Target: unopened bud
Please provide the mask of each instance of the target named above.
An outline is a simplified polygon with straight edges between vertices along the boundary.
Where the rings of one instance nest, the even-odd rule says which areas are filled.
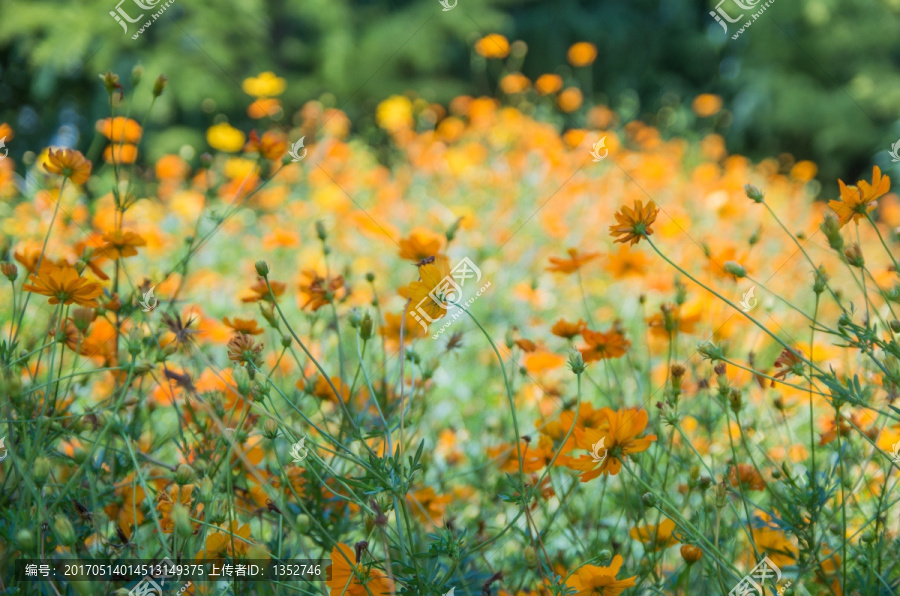
[[[38,487],[43,486],[46,481],[50,471],[50,462],[46,457],[40,456],[35,459],[32,469],[32,476]]]
[[[263,433],[266,438],[273,440],[277,437],[278,429],[278,425],[276,421],[272,419],[267,419],[263,425]]]
[[[66,546],[71,546],[75,543],[76,539],[74,527],[67,517],[63,515],[58,515],[55,519],[53,525],[53,531],[60,543]]]
[[[14,282],[17,278],[18,274],[18,268],[14,263],[10,262],[5,262],[0,265],[0,271],[10,282]]]
[[[746,184],[744,188],[747,197],[753,201],[757,203],[762,203],[764,199],[764,194],[761,190],[754,186],[750,184]]]
[[[180,464],[177,468],[175,474],[175,481],[178,485],[183,486],[191,482],[193,475],[193,470],[189,465],[185,464]]]
[[[324,224],[321,220],[317,220],[315,225],[317,236],[320,240],[324,242],[327,238],[327,233]]]
[[[370,314],[366,312],[361,319],[359,327],[359,335],[362,340],[366,341],[372,338],[374,333],[374,322]]]
[[[269,268],[267,262],[264,260],[258,260],[255,264],[255,268],[258,275],[262,277],[268,276],[269,272]]]
[[[582,354],[578,351],[574,349],[570,351],[568,359],[568,365],[574,374],[579,375],[585,371],[586,367]]]
[[[16,534],[15,542],[19,549],[23,551],[29,551],[35,547],[35,534],[28,529],[21,529]]]
[[[726,261],[724,265],[724,269],[730,274],[738,278],[746,277],[746,269],[738,263],[734,261]]]
[[[152,92],[154,97],[159,97],[164,91],[167,85],[168,78],[164,75],[160,74],[155,81],[154,86]]]
[[[649,492],[642,495],[642,501],[645,506],[651,508],[656,507],[658,502],[658,498],[652,493]]]

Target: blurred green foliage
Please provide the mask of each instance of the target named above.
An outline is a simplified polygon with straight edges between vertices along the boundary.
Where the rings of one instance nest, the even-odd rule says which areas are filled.
[[[288,0],[177,0],[135,41],[131,36],[140,24],[132,24],[127,35],[109,13],[117,8],[115,0],[5,0],[0,6],[0,120],[12,123],[21,142],[10,146],[13,154],[48,144],[63,124],[88,134],[95,119],[105,116],[105,94],[95,75],[110,70],[120,73],[126,84],[133,65],[143,64],[147,86],[161,72],[170,78],[169,88],[154,112],[150,128],[159,131],[168,151],[180,143],[202,143],[202,132],[220,112],[237,125],[252,126],[244,111],[250,99],[241,89],[241,80],[268,69],[289,80],[283,100],[288,117],[313,97],[347,111],[358,128],[369,125],[376,102],[390,94],[412,91],[431,101],[446,102],[456,95],[494,93],[502,68],[485,62],[470,51],[475,40],[495,30],[529,46],[520,69],[532,79],[545,72],[558,72],[571,83],[593,86],[593,100],[611,105],[624,119],[641,118],[659,127],[669,136],[714,130],[726,136],[729,151],[757,158],[787,153],[819,163],[822,181],[860,176],[872,162],[891,166],[887,151],[900,134],[900,88],[898,22],[900,0],[777,0],[736,40],[731,38],[741,23],[731,25],[728,36],[708,13],[715,6],[706,2],[635,0],[628,2],[459,0],[454,10],[444,11],[437,0]],[[566,49],[575,41],[591,41],[600,52],[589,74],[573,72],[566,62]],[[686,109],[695,95],[706,92],[724,96],[725,111],[699,124]],[[125,0],[121,7],[134,16],[140,12],[133,0]],[[729,0],[721,6],[732,16],[742,12]]]

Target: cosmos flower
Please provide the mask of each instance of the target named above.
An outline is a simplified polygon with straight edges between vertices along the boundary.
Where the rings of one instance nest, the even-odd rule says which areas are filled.
[[[856,186],[846,184],[839,179],[840,200],[831,200],[829,205],[838,217],[841,227],[851,221],[857,222],[877,206],[873,202],[890,191],[890,180],[889,176],[883,176],[879,167],[874,165],[871,184],[864,180],[859,180]]]
[[[86,307],[98,307],[96,299],[103,291],[101,285],[82,278],[74,267],[66,266],[62,267],[47,263],[43,263],[38,272],[30,275],[32,283],[23,285],[23,290],[47,296],[50,304],[57,304],[61,302],[66,305],[74,303]]]
[[[610,234],[615,237],[619,237],[614,241],[623,243],[628,242],[632,245],[636,244],[643,237],[651,235],[653,231],[650,226],[656,219],[659,209],[651,199],[645,207],[640,200],[635,200],[633,208],[624,206],[614,215],[619,224],[610,226]]]
[[[663,520],[658,525],[652,524],[631,528],[630,533],[631,537],[644,543],[649,549],[656,550],[668,547],[677,543],[677,539],[673,535],[676,525],[674,521],[668,518]]]
[[[138,234],[130,231],[120,230],[116,230],[103,235],[104,244],[95,252],[95,256],[116,259],[134,256],[138,254],[137,247],[146,245],[146,240]]]
[[[577,249],[570,247],[567,251],[569,258],[549,257],[551,264],[547,269],[548,271],[559,272],[569,274],[577,272],[585,264],[599,257],[599,253],[579,253]]]
[[[478,40],[475,45],[475,51],[480,55],[486,58],[501,59],[509,56],[510,46],[506,37],[500,34],[493,33],[486,36]]]
[[[234,330],[236,334],[255,335],[262,334],[264,330],[258,326],[256,319],[243,319],[235,317],[234,319],[230,319],[226,316],[223,320],[224,324]]]
[[[325,583],[330,590],[330,596],[385,596],[394,592],[393,581],[388,578],[384,572],[370,565],[361,564],[354,549],[344,543],[339,543],[334,546],[331,555],[332,564],[327,568],[329,580]]]
[[[420,280],[414,282],[407,286],[400,288],[399,292],[402,297],[410,299],[410,310],[422,311],[429,319],[425,322],[430,322],[439,319],[445,315],[447,311],[444,300],[445,281],[450,275],[450,268],[445,259],[438,259],[433,262],[419,267]]]
[[[618,596],[626,589],[635,585],[636,576],[624,579],[616,579],[623,563],[622,555],[615,555],[609,566],[583,565],[567,579],[566,586],[576,589],[575,596]]]
[[[585,362],[590,362],[607,359],[618,358],[625,354],[631,345],[624,335],[612,328],[606,332],[594,331],[585,328],[581,333],[583,338],[587,344],[587,347],[580,350]]]
[[[602,419],[593,427],[575,427],[576,447],[590,451],[603,439],[603,447],[606,451],[606,456],[599,462],[591,455],[583,455],[570,461],[568,466],[584,472],[581,476],[581,482],[586,482],[603,474],[617,475],[621,469],[622,463],[626,456],[645,451],[657,438],[656,434],[638,437],[647,428],[648,418],[647,411],[639,408],[630,408],[614,411],[606,407],[602,411]]]
[[[82,153],[76,150],[70,149],[60,149],[55,152],[52,150],[48,150],[47,161],[44,166],[47,171],[54,174],[60,175],[71,180],[74,184],[82,184],[88,180],[90,176],[92,168],[91,162],[85,159]]]

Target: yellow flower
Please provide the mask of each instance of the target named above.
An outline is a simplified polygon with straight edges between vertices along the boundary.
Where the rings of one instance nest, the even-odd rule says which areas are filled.
[[[412,103],[408,97],[399,95],[394,95],[380,102],[376,110],[376,121],[378,126],[392,133],[411,128],[413,124],[413,118]]]
[[[243,148],[245,141],[245,136],[243,132],[233,127],[226,123],[222,123],[211,126],[207,131],[207,141],[209,145],[215,149],[226,152],[235,152],[239,151]]]
[[[620,594],[626,589],[635,585],[636,576],[619,580],[615,578],[622,566],[623,560],[622,555],[616,555],[609,566],[584,565],[571,575],[566,582],[567,586],[576,589],[576,596],[616,596]]]
[[[447,311],[443,300],[444,294],[444,286],[443,281],[450,276],[450,267],[445,259],[437,259],[433,262],[419,267],[420,280],[400,289],[399,292],[402,297],[410,299],[410,312],[421,311],[429,318],[426,322],[430,322],[439,319],[445,315]]]
[[[582,105],[583,99],[583,95],[579,88],[573,87],[568,87],[557,97],[557,104],[563,112],[570,113],[578,109]]]
[[[677,524],[671,519],[664,519],[659,525],[649,524],[643,526],[631,528],[630,535],[632,538],[640,541],[646,545],[648,549],[654,550],[671,546],[678,541],[672,536]]]
[[[597,56],[597,49],[594,44],[587,42],[579,42],[572,45],[568,50],[567,59],[572,66],[581,67],[589,65],[593,63]]]
[[[50,297],[49,304],[63,303],[67,305],[73,303],[87,307],[98,307],[96,299],[103,291],[100,284],[88,281],[80,276],[74,267],[68,266],[60,267],[44,261],[37,272],[30,275],[33,284],[25,284],[22,289]]]
[[[242,89],[249,95],[258,98],[268,98],[280,95],[285,91],[286,84],[284,79],[276,76],[273,72],[268,71],[262,73],[258,76],[245,79],[242,84]]]
[[[75,184],[82,184],[88,180],[90,176],[92,168],[91,162],[85,159],[82,153],[76,150],[70,149],[61,149],[57,151],[48,150],[47,161],[44,166],[47,171],[68,178]]]
[[[721,98],[717,95],[705,93],[697,96],[694,100],[692,106],[694,112],[701,117],[708,117],[714,115],[719,112],[722,108],[723,103]]]
[[[559,91],[562,87],[563,82],[561,76],[554,74],[544,74],[539,76],[535,82],[535,90],[541,95],[547,95]]]
[[[840,200],[833,200],[828,203],[839,219],[841,228],[852,220],[856,222],[877,206],[873,202],[890,191],[890,177],[882,175],[880,168],[876,165],[873,169],[872,183],[862,180],[858,181],[857,186],[846,185],[839,179],[840,195]]]
[[[486,58],[492,58],[501,59],[509,56],[510,46],[508,40],[502,35],[496,34],[490,34],[478,40],[475,45],[475,51],[480,55]]]

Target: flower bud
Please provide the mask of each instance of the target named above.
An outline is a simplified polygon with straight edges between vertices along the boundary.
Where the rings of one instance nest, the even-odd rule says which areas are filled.
[[[852,266],[859,268],[864,267],[865,263],[862,251],[859,244],[854,243],[844,249],[843,253],[848,263]]]
[[[889,323],[891,330],[895,333],[900,333],[900,320],[894,319],[889,322]]]
[[[598,556],[598,561],[601,562],[608,560],[612,558],[612,553],[609,549],[604,549],[599,552],[597,556]]]
[[[324,224],[321,220],[317,220],[315,225],[317,236],[320,240],[324,242],[327,238],[327,233]]]
[[[165,75],[160,74],[155,81],[154,86],[152,91],[153,97],[159,97],[163,93],[166,88],[168,79]]]
[[[585,371],[586,367],[582,354],[577,350],[573,350],[570,351],[568,359],[568,365],[574,374],[579,375]]]
[[[263,425],[263,433],[266,438],[273,440],[277,437],[278,431],[278,425],[276,421],[272,419],[267,419]]]
[[[132,87],[136,87],[140,82],[142,78],[144,72],[144,68],[139,63],[133,67],[131,74],[131,83]]]
[[[722,348],[717,346],[711,342],[707,341],[698,346],[697,350],[704,359],[708,359],[712,361],[723,360],[724,358],[724,352]]]
[[[60,543],[65,546],[71,546],[75,543],[76,539],[74,527],[67,517],[63,515],[57,515],[53,524],[53,531]]]
[[[375,274],[372,272],[367,272],[365,276],[366,281],[370,283],[374,282],[375,278]]]
[[[100,75],[100,77],[103,82],[105,87],[108,94],[112,95],[116,89],[120,87],[119,76],[109,71],[105,74]]]
[[[211,479],[208,477],[204,477],[199,483],[200,499],[205,502],[211,498],[213,490],[213,485]]]
[[[359,331],[360,338],[364,341],[366,341],[372,338],[374,334],[374,323],[371,315],[367,312],[365,312],[360,322]]]
[[[291,346],[292,340],[291,336],[287,334],[283,334],[282,336],[281,343],[282,347],[287,348]]]
[[[724,269],[730,274],[738,278],[746,277],[746,269],[738,263],[734,261],[726,261],[724,264]]]
[[[732,387],[729,392],[729,401],[731,409],[734,413],[739,413],[742,408],[742,398],[741,393],[739,389]]]
[[[754,186],[750,184],[746,184],[744,188],[746,196],[753,201],[757,203],[762,203],[764,199],[764,194],[761,190]]]
[[[362,313],[357,307],[353,307],[348,314],[348,322],[352,328],[356,329],[358,328],[362,318]]]
[[[658,498],[652,493],[648,492],[642,495],[642,500],[643,504],[647,507],[652,508],[656,507],[658,503]]]
[[[523,553],[526,563],[529,568],[535,568],[537,564],[537,555],[536,551],[533,547],[529,545],[523,549]]]
[[[716,507],[720,509],[724,507],[726,503],[727,491],[727,486],[724,481],[717,484],[716,489]]]
[[[255,264],[255,268],[258,275],[262,277],[267,277],[269,273],[269,268],[267,262],[264,260],[258,260]]]
[[[29,551],[33,549],[35,545],[35,537],[32,531],[24,528],[19,530],[16,534],[15,542],[19,549],[23,551]]]
[[[188,509],[179,503],[173,505],[171,512],[171,518],[174,524],[176,532],[185,539],[193,534],[193,529]]]
[[[688,565],[692,565],[701,559],[703,554],[702,550],[697,546],[685,544],[681,546],[680,551],[682,558]]]
[[[14,263],[10,262],[3,262],[0,266],[0,271],[10,282],[14,282],[17,278],[18,274],[18,268]]]
[[[38,487],[43,486],[46,481],[50,471],[50,462],[46,457],[40,456],[35,459],[32,469],[32,476]]]
[[[821,231],[825,234],[831,248],[836,251],[840,251],[843,249],[844,243],[840,230],[840,224],[837,218],[832,213],[827,213],[820,227]]]
[[[310,519],[308,515],[304,514],[299,514],[296,518],[296,524],[299,531],[304,533],[308,531],[310,527]]]
[[[191,482],[193,475],[193,470],[189,465],[185,464],[180,464],[177,468],[175,474],[175,481],[179,486],[183,486]]]

